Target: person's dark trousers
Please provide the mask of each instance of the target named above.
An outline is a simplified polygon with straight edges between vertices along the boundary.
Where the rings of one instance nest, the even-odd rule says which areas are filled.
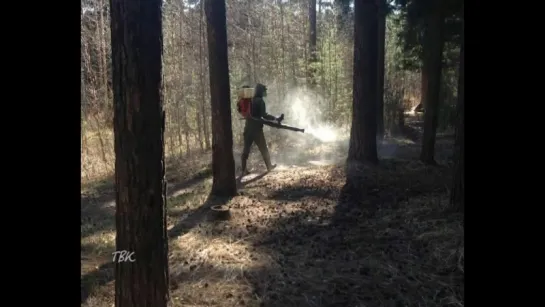
[[[269,172],[273,167],[271,163],[270,156],[266,142],[263,130],[262,129],[258,129],[253,132],[244,132],[244,146],[241,159],[242,172],[243,174],[247,172],[246,166],[248,157],[250,153],[251,147],[255,141],[258,148],[262,155],[264,161]]]

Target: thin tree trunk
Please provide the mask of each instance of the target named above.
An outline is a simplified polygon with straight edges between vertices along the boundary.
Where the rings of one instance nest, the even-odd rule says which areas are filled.
[[[201,113],[203,125],[203,132],[205,144],[205,148],[206,150],[210,149],[210,145],[208,123],[209,119],[207,115],[206,104],[206,90],[204,78],[204,68],[203,64],[204,52],[203,53],[204,47],[205,32],[201,29],[204,22],[204,5],[202,0],[201,3],[201,16],[199,25],[200,31],[199,30],[200,38],[200,43],[199,50],[200,54],[199,58],[200,68],[201,93]]]
[[[297,66],[296,56],[296,52],[293,51],[295,50],[291,50],[290,55],[291,55],[290,59],[292,71],[291,72],[292,78],[292,82],[294,86],[297,86],[296,70]],[[291,33],[290,30],[290,23],[288,19],[287,26],[287,33]]]
[[[309,85],[312,90],[316,87],[316,73],[317,51],[317,29],[316,4],[316,0],[310,0],[309,3],[308,13],[309,21],[309,64],[308,75]]]
[[[254,53],[254,41],[252,33],[253,33],[252,13],[252,6],[253,0],[248,0],[247,3],[246,18],[247,16],[247,43],[250,48],[246,47],[247,53],[246,61],[247,61],[248,76],[250,84],[256,84],[255,69],[255,62],[253,57]]]
[[[86,90],[86,82],[85,78],[86,74],[86,65],[85,60],[86,54],[85,56],[86,47],[83,43],[81,47],[83,52],[82,59],[83,57],[83,62],[80,69],[81,77],[80,75],[81,81],[81,90],[80,88],[81,94],[81,108],[82,124],[86,117],[86,112],[88,104]]]
[[[179,94],[176,105],[176,111],[178,119],[177,125],[177,132],[179,144],[179,154],[182,155],[183,142],[182,131],[182,126],[186,133],[186,142],[187,140],[188,131],[187,120],[186,107],[184,101],[184,73],[183,67],[184,57],[183,30],[184,8],[184,1],[180,0],[180,17],[178,21],[179,31],[179,38],[180,42],[179,46],[180,56],[179,66],[180,82]],[[185,152],[189,153],[189,148],[187,147]],[[183,113],[180,119],[180,112]]]
[[[333,83],[332,85],[333,79],[333,75],[332,77],[333,71],[332,61],[331,40],[332,42],[331,34],[331,30],[330,32],[328,42],[328,75],[328,87],[327,85],[328,94],[330,102],[330,107],[329,109],[331,117],[334,118],[334,117],[335,96],[334,98],[332,92]]]
[[[281,30],[281,56],[282,62],[281,66],[282,72],[282,83],[283,85],[286,81],[285,60],[285,47],[284,26],[284,6],[282,0],[278,0],[278,4],[280,7]],[[285,89],[283,88],[282,94],[284,95],[285,93]]]
[[[339,78],[338,61],[337,44],[334,44],[333,49],[334,47],[334,52],[333,50],[335,60],[334,71],[334,89],[333,106],[333,110],[336,110],[337,106],[338,98],[338,86]],[[338,37],[337,33],[336,35],[335,33],[336,37]]]
[[[114,98],[114,127],[116,162],[115,167],[116,199],[116,251],[134,252],[134,262],[116,262],[115,275],[115,307],[139,307],[143,306],[166,307],[169,299],[168,290],[168,244],[166,226],[166,192],[164,150],[165,113],[163,109],[162,78],[162,0],[111,0],[111,36]]]
[[[188,105],[185,99],[185,95],[182,87],[180,100],[182,111],[182,121],[179,125],[183,125],[182,127],[184,134],[185,143],[186,151],[186,157],[191,157],[190,131],[190,127],[188,121]],[[184,1],[180,0],[180,5],[181,17],[179,21],[180,33],[180,50],[181,54],[180,67],[180,78],[182,85],[184,82],[183,72],[184,58],[184,37],[183,28],[184,8]],[[182,146],[182,143],[179,145]]]
[[[197,126],[197,139],[199,147],[202,153],[204,150],[204,142],[203,129],[202,127],[203,123],[202,110],[198,101],[195,104],[195,115]],[[202,68],[202,45],[202,18],[200,23],[199,21],[199,49],[197,55],[199,58],[200,67],[198,73],[201,74]],[[201,86],[200,91],[201,89],[201,100],[202,98],[202,92],[205,89]],[[196,14],[195,10],[191,10]],[[199,15],[200,17],[200,10]]]
[[[380,0],[379,8],[378,25],[378,37],[379,41],[378,48],[378,72],[377,111],[377,122],[378,138],[383,141],[385,132],[384,121],[384,83],[385,61],[385,50],[386,28],[386,21],[387,5],[386,0]]]
[[[428,80],[427,76],[427,72],[424,68],[424,64],[423,62],[422,67],[420,73],[421,82],[420,95],[421,100],[420,101],[420,109],[425,110],[425,106],[427,90]]]
[[[204,147],[202,121],[202,110],[200,110],[200,106],[198,102],[194,102],[196,103],[195,108],[195,112],[197,127],[197,141],[201,152],[204,152]]]
[[[110,166],[109,161],[106,154],[106,147],[103,136],[103,129],[101,129],[102,125],[102,123],[98,117],[98,113],[93,113],[93,117],[97,128],[97,135],[99,142],[100,149],[102,161],[105,165]]]
[[[104,0],[100,0],[98,4],[99,6],[97,12],[99,16],[99,23],[97,29],[98,34],[99,54],[99,74],[101,78],[102,92],[102,101],[101,105],[102,107],[101,112],[107,112],[108,108],[108,93],[107,76],[107,72],[106,59],[107,57],[105,49],[105,40],[104,33],[105,29],[104,22]],[[108,118],[108,116],[105,117]]]
[[[282,85],[282,96],[285,95],[287,89],[285,87],[286,79],[286,41],[284,37],[284,5],[282,2],[282,0],[278,0],[278,5],[280,5],[280,43],[282,46]]]
[[[457,122],[455,141],[454,158],[454,177],[452,189],[451,188],[450,202],[453,209],[459,212],[464,212],[465,208],[465,201],[464,203],[465,193],[464,180],[465,175],[464,171],[465,167],[464,148],[465,135],[464,118],[464,40],[463,29],[462,31],[462,41],[460,51],[460,62],[458,86]]]
[[[234,156],[233,155],[233,140],[230,95],[229,70],[228,59],[225,0],[205,0],[205,7],[207,24],[209,61],[209,70],[212,116],[212,162],[213,182],[211,194],[217,196],[235,196],[237,192],[236,188]]]
[[[334,0],[334,3],[337,8],[338,13],[337,18],[338,25],[338,29],[341,34],[343,38],[347,36],[346,26],[348,22],[348,16],[350,8],[350,0]]]
[[[320,52],[321,56],[320,67],[320,85],[322,93],[325,95],[327,94],[327,98],[330,102],[330,93],[329,89],[326,89],[327,85],[326,74],[326,65],[325,60],[323,54],[322,54],[325,48],[325,43],[324,39],[326,35],[325,36],[326,30],[322,27],[322,31],[320,43]],[[322,14],[322,0],[318,1],[317,19],[320,25],[323,23]]]
[[[257,83],[259,79],[258,76],[257,59],[256,46],[256,37],[257,36],[253,35],[251,37],[251,59],[253,71],[252,74],[253,78],[253,82],[251,83],[255,84]],[[254,30],[255,28],[251,29]]]

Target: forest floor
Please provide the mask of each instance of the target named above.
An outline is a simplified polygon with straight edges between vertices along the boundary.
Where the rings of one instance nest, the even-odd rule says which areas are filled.
[[[171,306],[435,306],[464,306],[464,242],[463,217],[445,210],[448,204],[448,189],[451,183],[450,158],[452,151],[452,137],[438,136],[436,149],[439,166],[429,167],[418,162],[419,143],[404,139],[390,139],[380,147],[380,166],[366,169],[366,186],[362,188],[366,196],[361,206],[354,205],[352,211],[338,210],[339,192],[345,180],[342,164],[347,152],[347,141],[323,144],[312,141],[290,146],[281,151],[273,146],[271,155],[280,165],[272,172],[265,175],[259,151],[254,147],[250,160],[255,169],[239,183],[241,195],[224,201],[230,208],[231,220],[222,222],[210,221],[207,207],[216,202],[206,199],[212,182],[207,155],[199,161],[194,160],[172,165],[167,171],[168,189],[168,221]],[[111,256],[115,248],[115,207],[111,182],[107,181],[82,188],[81,305],[89,307],[114,306],[114,267]],[[285,151],[298,152],[297,156],[287,156]]]

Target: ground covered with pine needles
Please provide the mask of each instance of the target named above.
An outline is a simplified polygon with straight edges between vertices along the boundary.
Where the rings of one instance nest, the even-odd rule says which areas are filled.
[[[438,139],[437,149],[439,166],[426,166],[417,161],[420,144],[405,140],[391,140],[381,147],[381,162],[379,166],[364,169],[365,185],[361,190],[365,196],[360,203],[347,205],[339,202],[339,194],[345,181],[342,163],[321,163],[325,152],[330,161],[340,162],[334,151],[342,155],[346,148],[333,145],[312,145],[314,149],[321,146],[320,152],[313,153],[309,148],[296,164],[283,163],[271,173],[264,175],[257,149],[252,152],[253,172],[239,183],[241,195],[228,200],[211,200],[207,198],[211,182],[209,166],[203,161],[172,166],[168,173],[169,187],[168,210],[170,282],[171,306],[434,306],[464,306],[464,239],[463,216],[448,211],[448,190],[451,180],[450,159],[452,148],[452,139]],[[114,215],[115,209],[110,188],[95,185],[82,190],[82,306],[113,306],[114,297],[112,253],[115,248]],[[226,222],[210,219],[208,206],[220,202],[230,207],[231,219]]]

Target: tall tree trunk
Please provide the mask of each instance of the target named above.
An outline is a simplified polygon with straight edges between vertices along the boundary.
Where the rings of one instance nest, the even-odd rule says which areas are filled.
[[[213,182],[211,194],[218,196],[236,196],[235,168],[233,152],[233,140],[230,96],[229,70],[228,59],[226,17],[226,9],[225,0],[205,0],[205,7],[207,24],[208,40],[210,85],[212,116],[212,160]]]
[[[336,112],[337,107],[339,92],[339,75],[338,60],[337,44],[334,44],[333,49],[334,47],[334,52],[333,50],[335,60],[334,73],[334,91],[333,106],[333,110],[335,110]],[[336,35],[336,38],[338,38],[338,35]]]
[[[326,65],[324,57],[322,56],[320,63],[320,84],[321,90],[324,95],[329,92],[326,89]],[[317,15],[317,19],[320,24],[325,23],[323,22],[322,7],[322,0],[319,0],[318,3]],[[320,42],[320,54],[324,54],[323,53],[325,48],[325,40],[326,34],[325,36],[326,31],[322,30],[322,34]],[[330,96],[329,95],[325,97],[329,100],[330,100]],[[323,27],[320,29],[324,29]]]
[[[204,141],[202,123],[202,111],[197,97],[197,101],[195,101],[195,115],[197,127],[197,139],[200,150],[204,152]],[[202,57],[201,53],[202,47],[201,48],[202,42],[202,22],[199,22],[199,51],[192,50],[194,55],[199,58],[199,63],[201,63]],[[200,16],[200,10],[193,9],[191,17],[197,19],[198,19],[197,14]],[[198,91],[199,88],[192,80],[191,83],[194,87],[196,91]],[[201,73],[201,69],[200,67],[196,73]],[[192,76],[193,74],[193,68],[192,66]],[[200,88],[201,92],[204,88]],[[198,92],[194,94],[198,95]]]
[[[434,6],[430,14],[426,17],[427,21],[425,27],[423,51],[423,65],[424,75],[428,78],[425,80],[424,105],[425,110],[424,117],[424,127],[420,160],[427,164],[435,164],[435,146],[440,100],[440,91],[442,64],[442,57],[444,41],[443,40],[443,31],[444,21],[442,12],[441,3],[433,2]]]
[[[202,123],[203,118],[202,117],[202,110],[200,109],[200,105],[197,100],[195,103],[195,115],[197,127],[197,139],[199,147],[202,153],[203,151],[204,153],[204,143],[203,138],[204,138],[203,134]],[[196,84],[195,87],[197,87]],[[199,88],[195,89],[198,90],[198,89]]]
[[[333,72],[332,57],[333,56],[331,46],[332,37],[331,32],[331,30],[328,39],[327,47],[328,49],[328,71],[327,75],[328,75],[327,87],[328,95],[330,103],[329,112],[331,116],[331,117],[334,121],[334,110],[335,100],[336,96],[334,99],[332,92],[333,86],[332,82],[333,78],[332,76]]]
[[[291,65],[291,74],[292,78],[291,79],[293,86],[297,86],[298,82],[297,81],[297,73],[296,75],[297,63],[296,53],[292,48],[290,53]],[[291,33],[290,30],[290,20],[288,20],[287,25],[287,33]]]
[[[190,132],[190,128],[188,120],[188,105],[185,100],[185,95],[182,90],[180,103],[182,104],[183,119],[181,123],[183,128],[185,141],[186,153],[186,158],[191,156]],[[180,78],[182,85],[184,82],[182,66],[184,63],[184,47],[183,34],[184,36],[183,29],[183,18],[185,18],[184,13],[184,1],[180,0],[181,17],[179,21],[180,29],[180,48],[181,52],[180,69],[181,73],[180,74]]]
[[[98,40],[99,54],[98,52],[99,60],[99,69],[98,73],[101,79],[101,90],[102,94],[101,96],[102,102],[100,103],[101,107],[101,112],[106,112],[101,115],[107,115],[108,105],[108,97],[107,76],[106,59],[107,57],[105,53],[105,40],[104,33],[105,29],[104,22],[104,10],[103,0],[98,1],[98,6],[99,6],[97,11],[99,19],[97,27]],[[108,116],[105,117],[108,118]]]
[[[177,125],[176,123],[179,145],[179,152],[181,156],[184,143],[183,144],[182,130],[184,130],[186,139],[186,154],[189,155],[190,150],[188,144],[188,132],[187,115],[186,106],[184,102],[185,98],[184,91],[184,75],[183,71],[184,59],[183,29],[184,9],[184,0],[179,0],[180,17],[178,21],[179,37],[180,42],[179,45],[180,58],[179,63],[180,84],[179,93],[179,97],[177,98],[176,109],[178,120]],[[183,114],[180,117],[180,112]]]
[[[378,25],[378,71],[377,110],[377,124],[378,136],[380,140],[383,140],[385,131],[384,122],[384,83],[385,61],[385,49],[386,29],[386,25],[387,5],[386,0],[380,0],[379,6]]]
[[[345,187],[351,191],[359,189],[358,174],[359,166],[365,163],[377,164],[378,160],[376,136],[377,128],[376,124],[377,118],[376,108],[377,92],[378,31],[378,10],[374,0],[362,0],[355,2],[354,54],[353,105],[352,123],[347,164],[347,183]]]
[[[285,85],[286,81],[285,60],[285,47],[284,26],[284,5],[282,0],[278,0],[278,4],[280,8],[280,12],[281,34],[281,60],[282,82],[282,95],[284,95],[286,91]]]
[[[465,208],[464,200],[465,196],[464,179],[465,179],[464,168],[465,168],[464,161],[464,140],[465,136],[464,119],[464,40],[463,27],[462,29],[462,41],[460,51],[460,62],[458,86],[457,124],[455,140],[454,161],[454,178],[450,198],[451,205],[457,212],[464,212]]]
[[[205,149],[210,149],[210,145],[208,124],[209,118],[208,120],[206,105],[206,90],[204,78],[204,69],[203,65],[204,51],[203,53],[204,47],[204,31],[201,30],[200,33],[200,62],[201,94],[201,113],[203,124],[203,132],[205,144]],[[200,29],[201,29],[204,22],[204,6],[201,0],[201,8]]]
[[[166,189],[164,161],[164,142],[165,114],[163,109],[162,78],[162,0],[110,0],[112,61],[113,67],[114,109],[116,208],[116,251],[134,252],[134,262],[116,262],[115,273],[115,307],[139,307],[143,306],[166,307],[168,300],[168,246],[166,226]]]
[[[313,90],[316,86],[316,77],[317,47],[317,37],[316,4],[316,0],[310,0],[309,3],[308,13],[309,21],[309,64],[308,77],[309,87]]]
[[[85,118],[87,107],[86,84],[85,79],[85,63],[82,63],[80,70],[81,76],[80,74],[81,82],[81,87],[80,91],[81,97],[81,114],[82,120],[87,119]],[[82,46],[83,49],[86,46]]]
[[[246,57],[247,64],[249,83],[251,85],[255,85],[256,81],[255,70],[254,51],[255,53],[254,38],[253,33],[254,29],[252,21],[252,11],[253,5],[252,7],[253,2],[252,0],[248,0],[247,3],[246,17],[247,17],[246,23],[247,27],[247,43],[246,41],[247,47],[245,48],[247,51],[247,59]]]

